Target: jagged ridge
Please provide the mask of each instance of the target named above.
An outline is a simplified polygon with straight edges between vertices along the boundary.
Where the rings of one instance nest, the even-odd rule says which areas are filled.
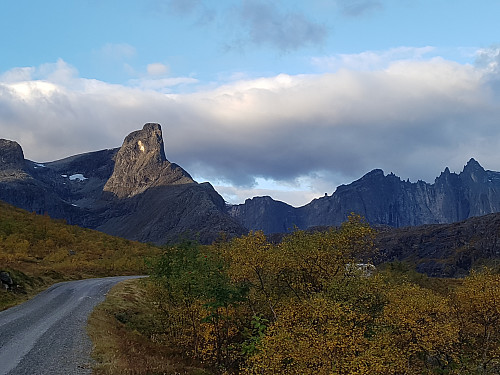
[[[404,181],[393,174],[385,175],[382,170],[376,169],[368,173],[358,180],[348,185],[340,185],[332,195],[316,199],[304,206],[295,208],[267,197],[259,197],[248,200],[243,204],[231,207],[229,211],[231,215],[252,230],[263,230],[267,233],[292,230],[294,226],[303,229],[315,226],[331,226],[340,225],[353,212],[364,216],[369,223],[387,225],[394,227],[416,226],[426,224],[451,223],[486,214],[500,212],[500,172],[486,171],[475,159],[470,159],[460,174],[451,173],[447,167],[432,185],[423,181],[414,182]]]

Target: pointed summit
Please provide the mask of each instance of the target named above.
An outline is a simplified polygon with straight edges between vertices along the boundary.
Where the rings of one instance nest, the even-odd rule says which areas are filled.
[[[104,186],[103,192],[107,193],[111,193],[118,198],[124,198],[133,196],[139,194],[152,187],[167,185],[192,183],[194,182],[190,175],[180,167],[169,162],[165,157],[161,126],[156,123],[148,123],[144,125],[142,130],[135,131],[129,134],[125,139],[122,146],[116,156],[114,171],[112,175]]]
[[[483,169],[481,165],[473,158],[471,158],[467,163],[465,167],[466,168],[478,168]]]
[[[471,173],[474,171],[484,172],[485,171],[483,167],[473,158],[471,158],[464,167],[463,172],[464,173]]]
[[[465,166],[463,170],[460,174],[461,178],[465,178],[467,180],[471,180],[474,182],[485,182],[487,179],[486,170],[472,157]]]

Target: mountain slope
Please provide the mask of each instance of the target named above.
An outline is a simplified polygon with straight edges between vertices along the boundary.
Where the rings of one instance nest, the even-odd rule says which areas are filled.
[[[376,245],[380,251],[380,257],[379,262],[392,261],[408,261],[416,265],[416,270],[430,276],[449,277],[458,277],[467,275],[471,267],[483,265],[498,266],[500,258],[500,213],[486,215],[470,218],[466,220],[449,224],[438,224],[399,228],[386,228],[379,231],[376,240]]]

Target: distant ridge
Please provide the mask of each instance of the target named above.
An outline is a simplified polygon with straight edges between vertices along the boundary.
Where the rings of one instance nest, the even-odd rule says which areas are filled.
[[[289,231],[296,227],[305,229],[316,226],[339,226],[352,212],[364,216],[371,225],[387,225],[393,227],[417,226],[419,225],[457,222],[473,217],[500,212],[500,173],[486,170],[474,159],[470,159],[460,174],[452,173],[446,168],[432,185],[423,181],[414,182],[404,181],[392,173],[387,175],[380,169],[375,169],[350,184],[339,186],[332,195],[315,199],[307,205],[296,208],[268,197],[258,197],[247,200],[244,204],[231,206],[228,213],[250,230],[263,230],[266,234]]]

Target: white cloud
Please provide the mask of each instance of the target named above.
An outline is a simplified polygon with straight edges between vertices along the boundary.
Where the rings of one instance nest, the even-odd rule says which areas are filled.
[[[10,70],[0,75],[0,82],[13,82],[26,81],[31,80],[35,71],[35,68],[31,67],[19,67]]]
[[[130,85],[146,90],[152,90],[164,93],[169,93],[173,87],[184,85],[191,85],[200,82],[196,79],[191,77],[172,77],[170,78],[166,78],[150,79],[144,78],[131,80],[129,81]]]
[[[367,51],[356,54],[339,54],[331,56],[313,57],[311,61],[313,65],[317,66],[320,70],[332,72],[342,69],[368,71],[385,69],[396,61],[406,60],[411,61],[418,61],[423,59],[435,51],[435,47],[427,46],[425,47],[398,47],[383,51]]]
[[[147,71],[148,75],[153,76],[159,76],[167,74],[169,71],[169,67],[161,63],[152,63],[147,65]]]
[[[259,196],[270,196],[274,199],[287,203],[295,207],[299,207],[308,203],[314,199],[323,196],[314,191],[306,190],[290,190],[276,189],[248,188],[237,188],[233,186],[223,185],[214,185],[214,187],[224,198],[229,204],[239,204],[244,203],[246,199]]]
[[[23,147],[26,157],[36,161],[48,161],[77,153],[119,146],[127,134],[148,122],[162,123],[167,157],[185,168],[194,175],[202,176],[238,199],[245,193],[271,193],[277,198],[298,202],[298,194],[320,195],[332,193],[338,184],[351,182],[375,167],[395,173],[404,179],[432,181],[446,165],[457,172],[470,157],[474,157],[486,168],[500,171],[500,140],[498,96],[492,86],[490,65],[479,66],[463,65],[437,58],[427,59],[400,59],[381,69],[359,71],[343,69],[331,73],[312,75],[281,75],[253,80],[242,80],[210,90],[186,94],[163,94],[167,86],[195,83],[195,79],[178,77],[143,80],[128,87],[78,77],[75,69],[60,61],[50,68],[32,68],[4,73],[0,82],[0,125],[1,137],[18,141]],[[284,188],[262,186],[262,179],[273,181]]]

